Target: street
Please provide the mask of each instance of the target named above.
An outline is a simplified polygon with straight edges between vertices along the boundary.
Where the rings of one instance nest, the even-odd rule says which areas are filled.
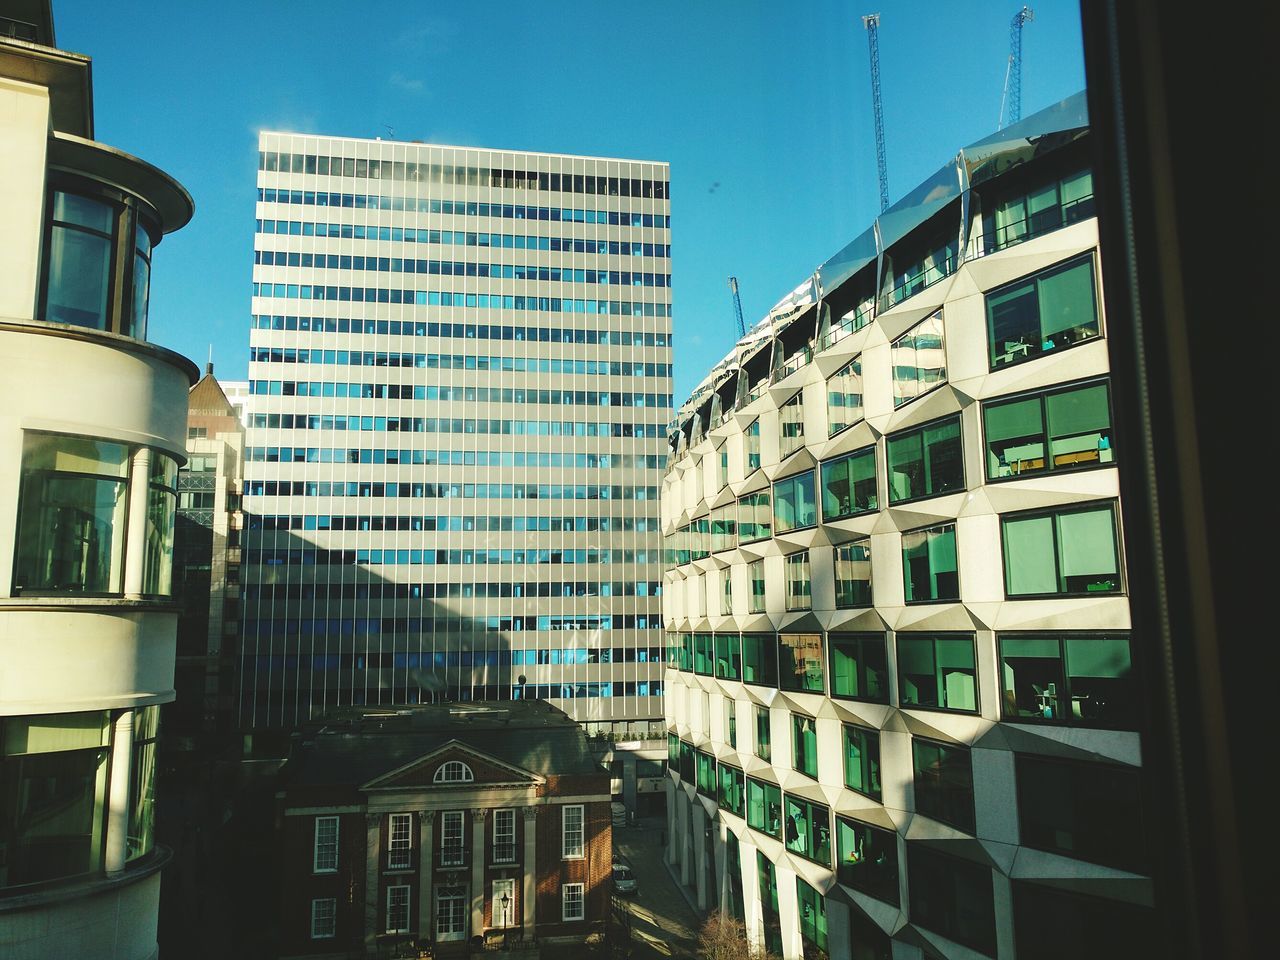
[[[635,825],[614,828],[614,843],[618,856],[630,865],[638,881],[639,891],[635,897],[629,898],[634,947],[633,957],[637,960],[653,960],[657,958],[691,958],[696,956],[696,941],[701,919],[684,897],[663,862],[660,838],[666,824],[658,817]]]

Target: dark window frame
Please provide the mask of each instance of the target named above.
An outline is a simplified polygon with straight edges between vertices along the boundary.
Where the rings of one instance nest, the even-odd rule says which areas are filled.
[[[985,483],[1007,483],[1031,477],[1038,478],[1066,473],[1074,473],[1113,468],[1119,466],[1119,456],[1115,449],[1113,436],[1109,441],[1112,459],[1105,462],[1100,460],[1063,466],[1051,466],[1050,448],[1054,438],[1050,432],[1046,404],[1049,397],[1101,386],[1106,390],[1108,418],[1113,435],[1115,418],[1110,376],[1103,376],[1054,386],[1050,388],[1033,390],[989,398],[981,403],[981,435]],[[1040,399],[1046,466],[1038,470],[1015,473],[1008,476],[990,476],[989,442],[987,432],[987,415],[989,409],[1034,398]]]
[[[1108,596],[1127,596],[1128,588],[1125,566],[1122,524],[1119,501],[1115,498],[1103,498],[1047,509],[1043,508],[999,514],[1002,563],[1002,582],[1006,599],[1011,601]],[[1112,590],[1067,590],[1033,593],[1011,593],[1009,589],[1009,556],[1006,528],[1006,522],[1047,518],[1053,521],[1051,525],[1055,574],[1060,584],[1064,582],[1060,539],[1057,518],[1066,515],[1099,511],[1100,506],[1109,506],[1112,519],[1112,540],[1118,585]]]

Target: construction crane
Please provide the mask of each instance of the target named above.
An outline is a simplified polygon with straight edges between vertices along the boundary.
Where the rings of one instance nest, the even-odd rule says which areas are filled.
[[[1005,110],[1008,105],[1008,124],[1020,121],[1021,110],[1022,27],[1034,19],[1034,14],[1030,7],[1024,5],[1013,17],[1010,26],[1010,49],[998,128],[1002,130],[1005,125]]]
[[[880,210],[882,214],[889,206],[887,165],[884,133],[879,63],[878,40],[879,13],[862,16],[864,26],[868,34],[873,108],[878,170],[880,199]]]
[[[746,332],[737,278],[730,275],[728,279],[728,285],[732,293],[735,316],[740,339],[745,336]]]

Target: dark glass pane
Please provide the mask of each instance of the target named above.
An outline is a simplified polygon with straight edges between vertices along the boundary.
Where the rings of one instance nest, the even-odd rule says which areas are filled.
[[[1071,713],[1075,720],[1135,729],[1139,720],[1138,686],[1133,675],[1129,640],[1128,636],[1068,636],[1065,640],[1067,673],[1071,689]]]
[[[916,810],[971,834],[975,831],[972,769],[970,753],[967,749],[918,739],[913,739],[913,755]]]
[[[1133,872],[1144,872],[1146,860],[1139,789],[1139,776],[1136,769],[1109,764],[1062,761],[1020,754],[1017,758],[1018,801],[1021,841],[1029,846]]]
[[[1039,884],[1015,880],[1012,884],[1015,939],[1018,956],[1031,956],[1048,960],[1076,960],[1087,956],[1092,960],[1125,960],[1148,955],[1157,937],[1154,912],[1151,908],[1079,894]]]
[[[908,874],[910,881],[910,916],[916,924],[994,957],[996,946],[996,937],[993,889],[990,869],[980,864],[947,856],[913,842],[908,845]]]
[[[839,861],[837,866],[839,881],[878,899],[895,905],[899,903],[897,834],[840,816],[837,821]]]
[[[779,684],[782,689],[820,693],[824,692],[822,634],[782,634],[779,638]]]
[[[46,292],[46,320],[100,330],[108,329],[108,303],[112,249],[112,240],[81,230],[54,224],[51,229],[47,254],[48,268],[48,284]]]

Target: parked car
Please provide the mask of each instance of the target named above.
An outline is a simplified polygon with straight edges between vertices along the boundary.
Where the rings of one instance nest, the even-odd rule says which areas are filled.
[[[638,895],[638,883],[629,865],[614,862],[612,866],[613,889],[618,895],[627,896]]]

